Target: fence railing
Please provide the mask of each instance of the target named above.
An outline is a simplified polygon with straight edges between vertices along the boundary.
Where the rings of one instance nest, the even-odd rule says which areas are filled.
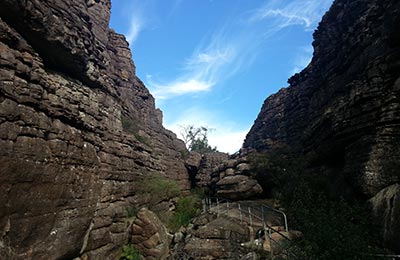
[[[282,211],[263,204],[258,207],[250,206],[245,206],[237,202],[234,202],[227,199],[215,197],[206,197],[203,202],[203,211],[209,211],[216,210],[217,215],[224,214],[229,215],[229,210],[237,210],[238,212],[241,223],[246,222],[252,227],[257,221],[261,224],[265,231],[268,235],[270,240],[271,248],[273,243],[280,247],[285,251],[287,256],[296,259],[301,259],[293,253],[288,250],[293,244],[290,238],[268,223],[267,219],[269,215],[267,212],[274,212],[281,215],[283,218],[283,223],[285,231],[289,233],[288,223],[286,214]],[[400,255],[392,254],[371,254],[361,253],[357,255],[362,255],[379,259],[400,260]],[[286,240],[291,242],[287,244],[287,248],[282,248],[282,243],[281,243],[271,238],[271,233],[276,233],[280,236]]]
[[[203,211],[214,211],[217,215],[224,214],[229,215],[229,212],[236,210],[241,223],[246,222],[251,226],[260,226],[264,229],[265,235],[269,237],[272,259],[273,257],[272,246],[273,244],[279,247],[284,251],[286,251],[286,255],[290,256],[294,259],[300,259],[296,255],[292,253],[287,250],[288,248],[284,247],[281,242],[279,242],[272,238],[272,233],[276,233],[289,243],[285,243],[289,247],[291,247],[291,239],[286,235],[282,233],[279,229],[275,228],[267,222],[269,216],[268,212],[273,212],[280,215],[283,219],[283,223],[280,223],[279,226],[283,225],[286,232],[289,232],[287,219],[286,214],[282,211],[268,206],[263,204],[257,207],[251,206],[244,206],[240,203],[231,201],[227,199],[215,197],[206,197],[203,202]]]
[[[216,207],[216,213],[219,214],[227,212],[231,209],[235,209],[239,211],[241,222],[243,222],[243,214],[249,216],[249,221],[253,222],[253,218],[256,218],[261,221],[268,223],[268,216],[270,216],[269,212],[273,212],[281,216],[283,220],[283,223],[280,223],[284,228],[287,233],[289,231],[287,218],[286,214],[282,211],[266,205],[262,203],[259,207],[249,206],[245,206],[237,202],[234,202],[227,199],[215,197],[205,197],[203,205],[203,210],[205,211],[211,209],[212,206]],[[249,223],[252,225],[254,223]],[[267,226],[272,226],[271,224]]]
[[[371,257],[379,259],[388,259],[393,260],[400,259],[400,255],[390,254],[368,254],[360,253],[362,254],[358,254],[361,255]]]

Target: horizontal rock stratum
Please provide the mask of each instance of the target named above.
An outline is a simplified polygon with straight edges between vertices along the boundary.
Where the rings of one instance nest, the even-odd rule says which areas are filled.
[[[400,206],[398,189],[394,189],[392,185],[400,183],[400,22],[400,2],[396,0],[336,0],[322,20],[314,34],[314,53],[311,63],[302,71],[289,79],[289,87],[282,90],[266,99],[258,116],[245,141],[244,147],[248,148],[252,147],[260,151],[273,151],[281,147],[288,147],[299,154],[313,155],[315,163],[313,170],[318,170],[322,173],[335,174],[332,178],[343,184],[336,191],[351,189],[354,195],[369,199],[378,194],[379,198],[372,199],[377,222],[382,228],[382,235],[386,245],[400,252]],[[397,195],[386,190],[397,191]]]
[[[142,205],[136,194],[136,183],[147,174],[156,172],[178,181],[183,190],[189,187],[187,173],[182,156],[186,150],[184,144],[171,132],[163,129],[161,111],[155,109],[154,100],[136,74],[128,44],[123,36],[116,33],[108,27],[110,16],[110,0],[92,1],[72,0],[68,1],[2,0],[0,11],[0,204],[0,255],[6,259],[71,259],[85,254],[91,259],[113,259],[122,245],[128,242],[129,231],[126,224],[127,209]]]

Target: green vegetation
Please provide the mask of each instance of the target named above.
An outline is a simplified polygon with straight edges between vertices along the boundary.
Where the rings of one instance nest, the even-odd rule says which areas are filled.
[[[186,149],[184,150],[180,150],[179,153],[180,153],[182,158],[185,159],[187,159],[189,155],[189,153]]]
[[[124,132],[125,131],[132,134],[138,133],[138,132],[140,128],[137,122],[139,121],[137,120],[135,120],[130,117],[123,115],[121,115],[121,121]]]
[[[139,260],[143,259],[143,258],[140,253],[132,244],[130,244],[122,246],[122,252],[120,257],[119,260]]]
[[[127,207],[126,210],[127,216],[128,218],[132,218],[135,217],[138,211],[136,208],[132,207]]]
[[[135,133],[137,134],[134,134],[135,138],[140,142],[145,145],[149,147],[151,147],[151,143],[150,139],[145,136],[139,134],[139,133]]]
[[[138,183],[139,192],[148,199],[148,204],[152,206],[151,211],[152,209],[171,230],[178,230],[179,227],[188,225],[192,218],[200,213],[202,205],[201,200],[204,195],[204,192],[200,190],[194,190],[191,194],[178,197],[181,195],[181,191],[177,183],[173,180],[168,179],[160,174],[153,173],[147,175],[143,180]],[[157,206],[158,203],[177,197],[176,208],[172,215],[164,210],[160,210]],[[133,209],[127,209],[128,215],[134,213]]]
[[[196,127],[192,125],[188,125],[186,126],[182,126],[181,129],[181,136],[187,147],[189,151],[197,152],[202,154],[211,152],[215,152],[217,151],[216,147],[211,147],[208,143],[208,135],[209,131],[212,131],[208,128],[203,126],[200,127]]]
[[[299,259],[318,260],[344,259],[348,260],[355,259],[368,259],[363,253],[376,253],[374,243],[378,241],[374,234],[373,225],[369,218],[365,205],[350,196],[346,196],[345,186],[331,180],[341,178],[339,174],[334,172],[328,174],[323,170],[318,171],[316,166],[311,172],[305,165],[311,165],[309,157],[295,155],[286,149],[282,149],[270,154],[265,155],[257,154],[251,156],[252,165],[255,170],[255,177],[264,183],[264,189],[276,190],[269,194],[278,198],[288,214],[290,228],[302,231],[305,236],[291,248],[292,253],[297,255]]]
[[[282,198],[282,193],[289,195],[292,188],[291,184],[296,182],[296,180],[292,181],[292,178],[301,176],[304,168],[304,160],[297,158],[289,150],[281,148],[281,149],[269,154],[258,154],[256,153],[249,155],[252,171],[254,176],[263,187],[264,191],[269,192],[266,195],[274,197],[280,200],[287,198]]]
[[[201,210],[201,200],[199,196],[193,194],[193,195],[182,197],[179,198],[177,202],[176,210],[170,219],[168,225],[169,228],[175,231],[179,229],[179,227],[183,226],[187,226],[190,222],[192,218],[193,218],[199,214]]]
[[[178,185],[175,181],[169,179],[159,174],[152,173],[154,174],[149,174],[140,182],[138,186],[139,192],[149,197],[150,201],[149,200],[150,204],[154,204],[159,202],[165,200],[179,196],[181,191]]]
[[[151,147],[151,141],[147,137],[140,134],[139,133],[139,132],[141,128],[139,122],[135,117],[131,116],[130,117],[123,115],[121,115],[121,121],[123,130],[128,133],[133,134],[138,141],[145,145],[149,147]]]

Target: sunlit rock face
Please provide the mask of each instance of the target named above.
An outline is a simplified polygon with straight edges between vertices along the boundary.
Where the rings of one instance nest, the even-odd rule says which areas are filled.
[[[400,2],[396,0],[381,1],[377,0],[336,0],[314,34],[314,54],[311,63],[300,73],[289,79],[289,87],[284,89],[266,99],[256,120],[245,141],[244,147],[248,148],[252,147],[259,151],[272,151],[286,145],[299,154],[314,154],[314,170],[318,167],[322,171],[334,174],[350,187],[354,196],[360,196],[365,199],[371,198],[392,185],[400,182],[400,33]],[[381,202],[391,201],[393,210],[399,207],[399,199],[381,198],[374,200],[375,216],[381,216],[388,207],[375,205]],[[384,241],[397,241],[399,233],[386,230],[390,225],[383,224],[379,221],[382,225],[382,233],[385,237]],[[391,217],[400,220],[400,214],[393,211]],[[385,243],[391,247],[400,250],[399,244]],[[393,193],[384,192],[380,195]]]
[[[72,0],[68,1],[2,0],[0,11],[0,220],[0,255],[6,259],[71,259],[83,255],[93,259],[112,259],[123,244],[128,243],[129,233],[126,221],[128,208],[141,206],[144,202],[139,200],[136,193],[136,181],[151,172],[157,172],[177,181],[184,190],[189,188],[188,176],[182,156],[186,150],[184,144],[172,133],[162,127],[162,113],[155,108],[153,98],[135,73],[135,68],[128,45],[123,36],[108,28],[111,0],[96,0],[92,1]]]

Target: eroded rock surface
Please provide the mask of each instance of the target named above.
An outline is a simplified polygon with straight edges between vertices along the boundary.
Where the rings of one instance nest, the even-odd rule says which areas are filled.
[[[133,223],[132,228],[132,236],[131,240],[133,245],[138,249],[146,260],[162,260],[167,258],[169,251],[169,246],[173,237],[168,233],[166,228],[160,220],[155,213],[143,207],[138,213]]]
[[[400,248],[400,239],[392,239],[400,234],[400,224],[398,216],[400,216],[400,184],[394,184],[382,190],[372,198],[370,200],[373,209],[374,215],[374,221],[385,228],[382,229],[382,236],[385,244],[389,245],[393,248]]]
[[[211,190],[216,196],[232,200],[244,200],[256,197],[262,194],[263,190],[258,181],[253,178],[253,176],[250,163],[248,161],[246,156],[238,157],[237,158],[233,157],[221,163],[217,166],[213,168],[209,174],[211,177],[210,181],[209,186]]]
[[[136,181],[151,172],[162,174],[177,181],[184,190],[189,186],[186,168],[181,153],[186,150],[184,145],[173,133],[162,128],[162,113],[155,108],[153,98],[135,73],[135,68],[128,45],[123,36],[108,28],[110,13],[110,0],[92,1],[73,0],[69,1],[3,0],[0,9],[0,199],[0,254],[9,259],[71,259],[84,255],[90,259],[112,259],[120,247],[128,241],[126,221],[128,207],[139,207],[142,203],[136,195]]]
[[[253,179],[248,176],[242,175],[235,175],[231,176],[227,176],[223,178],[216,183],[216,191],[217,189],[216,195],[221,197],[234,200],[251,198],[262,193],[263,190],[256,180]]]
[[[211,153],[203,154],[202,158],[198,171],[195,176],[195,181],[197,186],[200,187],[206,187],[208,188],[211,182],[211,177],[212,179],[211,172],[212,174],[214,168],[219,166],[222,163],[229,159],[229,155],[225,153],[215,152]]]
[[[203,215],[198,219],[194,221],[195,229],[191,230],[189,236],[187,236],[183,251],[184,250],[189,256],[197,257],[194,259],[237,259],[244,252],[241,252],[240,243],[246,241],[249,237],[249,230],[237,220],[226,217],[227,216],[221,217],[207,218],[207,215]]]
[[[258,195],[262,194],[263,190],[259,183],[253,177],[251,173],[251,166],[246,157],[247,156],[229,156],[228,154],[215,152],[202,155],[193,152],[186,161],[186,166],[191,174],[194,186],[205,188],[208,191],[209,195],[234,200],[242,200],[255,197]]]
[[[311,62],[306,69],[292,77],[289,81],[290,86],[267,98],[256,121],[248,134],[244,144],[245,148],[254,148],[260,151],[272,151],[281,147],[287,147],[300,154],[313,154],[313,171],[317,168],[322,172],[334,173],[336,179],[342,179],[341,183],[349,183],[354,194],[368,198],[374,197],[379,192],[400,181],[400,86],[400,37],[398,31],[400,27],[400,2],[396,0],[381,1],[377,0],[368,1],[362,0],[337,0],[323,18],[314,36],[314,54]],[[386,236],[387,245],[394,246],[399,251],[400,247],[387,241],[397,241],[399,233],[395,234],[386,229],[387,225],[382,223],[383,232]],[[384,215],[387,207],[376,207],[376,215]],[[393,212],[392,218],[400,220],[400,214]],[[394,209],[399,207],[398,200],[392,200]]]

